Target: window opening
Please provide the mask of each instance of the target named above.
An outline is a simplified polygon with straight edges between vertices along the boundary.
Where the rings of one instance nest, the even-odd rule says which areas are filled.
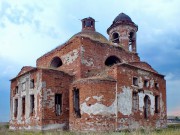
[[[138,86],[138,78],[137,77],[133,77],[133,84],[134,86]]]
[[[113,33],[112,38],[112,42],[115,43],[119,43],[119,34],[117,33]]]
[[[74,111],[76,115],[76,117],[80,117],[79,118],[81,117],[80,111],[79,98],[79,89],[74,88],[73,93],[73,101],[74,99],[73,103],[74,107]]]
[[[62,60],[58,57],[54,57],[51,62],[50,67],[54,68],[58,68],[58,67],[62,66]]]
[[[25,91],[26,89],[26,82],[22,83],[22,90]]]
[[[55,110],[56,116],[59,116],[61,114],[62,110],[62,94],[55,94]]]
[[[105,62],[106,67],[107,66],[111,66],[115,64],[120,63],[120,61],[118,57],[114,56],[111,56],[107,58]]]
[[[159,88],[159,84],[157,83],[155,83],[155,88],[158,89]]]
[[[24,117],[25,113],[25,97],[22,97],[22,114]]]
[[[138,111],[139,106],[138,97],[138,93],[137,92],[133,92],[133,111]]]
[[[151,105],[149,96],[146,95],[144,99],[144,118],[147,119],[149,118],[150,112],[150,103]]]
[[[30,80],[30,88],[33,89],[34,87],[34,79]]]
[[[155,96],[155,113],[159,113],[159,96]]]
[[[15,94],[18,94],[18,86],[16,86],[15,89]]]
[[[14,117],[17,117],[18,113],[18,99],[15,99],[14,108]]]
[[[144,80],[144,87],[148,87],[148,80]]]
[[[92,27],[92,21],[90,21],[86,20],[85,23],[85,27]]]
[[[34,95],[30,95],[30,114],[31,116],[34,115]]]

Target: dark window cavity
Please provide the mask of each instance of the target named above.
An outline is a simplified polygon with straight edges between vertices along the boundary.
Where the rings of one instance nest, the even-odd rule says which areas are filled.
[[[55,94],[55,110],[56,116],[59,116],[61,114],[62,110],[62,94]]]
[[[80,103],[79,98],[79,89],[75,88],[74,87],[73,94],[73,103],[74,111],[76,115],[76,116],[80,118],[81,117],[80,110],[80,105],[79,101]]]
[[[151,104],[149,96],[146,95],[144,99],[144,118],[147,119],[149,118],[150,114],[150,106]]]
[[[26,107],[25,102],[25,97],[22,97],[22,116],[26,115],[25,114],[25,105]]]
[[[155,96],[155,113],[159,113],[159,96]]]
[[[157,83],[155,83],[155,89],[159,90],[157,89],[159,89],[159,84]]]
[[[119,34],[115,32],[114,34],[113,32],[112,38],[112,42],[115,43],[119,43]]]
[[[18,99],[13,100],[15,101],[14,104],[14,117],[17,117],[18,113]]]
[[[57,68],[61,66],[62,66],[62,60],[58,57],[54,57],[51,62],[50,67],[53,68]]]
[[[138,78],[137,77],[133,77],[133,84],[134,86],[138,86]]]
[[[146,87],[147,89],[148,85],[148,80],[144,80],[144,87]]]
[[[18,86],[16,86],[15,89],[15,94],[18,94]]]
[[[105,62],[106,67],[107,66],[111,66],[115,64],[120,63],[120,59],[118,57],[114,56],[111,56],[107,58]]]
[[[133,50],[134,40],[135,42],[134,37],[134,32],[130,32],[129,35],[129,51],[132,51]]]
[[[30,80],[30,89],[33,89],[34,87],[34,79]]]
[[[35,108],[34,103],[35,99],[34,101],[34,95],[30,95],[30,114],[31,116],[34,115],[34,106]]]
[[[133,92],[133,111],[138,111],[139,106],[138,93],[137,92]]]

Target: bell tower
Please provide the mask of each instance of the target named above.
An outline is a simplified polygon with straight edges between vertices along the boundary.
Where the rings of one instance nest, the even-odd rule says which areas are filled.
[[[138,26],[133,22],[129,16],[123,13],[120,13],[114,20],[111,26],[107,29],[107,34],[108,32],[110,42],[111,42],[116,45],[120,46],[127,50],[131,52],[136,53],[136,33],[138,30]]]

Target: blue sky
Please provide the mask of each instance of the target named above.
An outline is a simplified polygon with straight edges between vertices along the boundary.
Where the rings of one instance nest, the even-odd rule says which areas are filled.
[[[160,73],[166,75],[167,85],[167,97],[168,115],[180,115],[180,38],[180,16],[179,18],[180,10],[179,8],[180,2],[179,0],[113,0],[73,0],[69,1],[59,0],[43,0],[39,1],[35,0],[0,0],[0,72],[0,121],[9,121],[9,100],[10,84],[9,80],[17,75],[21,68],[26,65],[35,66],[37,58],[68,40],[73,35],[81,30],[81,24],[80,19],[91,16],[96,20],[96,30],[108,38],[106,31],[114,19],[119,13],[123,12],[130,16],[133,21],[138,25],[137,42],[137,49],[142,61],[146,61]]]

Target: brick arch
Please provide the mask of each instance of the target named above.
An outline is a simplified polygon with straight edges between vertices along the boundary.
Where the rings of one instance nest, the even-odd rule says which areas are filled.
[[[56,56],[56,57],[53,58],[50,63],[50,67],[53,68],[57,68],[61,66],[63,65],[61,64],[63,64],[61,59],[60,58]]]

